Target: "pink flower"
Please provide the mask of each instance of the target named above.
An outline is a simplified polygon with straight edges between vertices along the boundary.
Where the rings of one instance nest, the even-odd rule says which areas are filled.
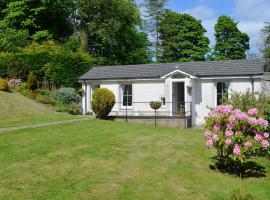
[[[227,130],[226,132],[225,130],[225,135],[228,137],[230,137],[234,135],[234,132],[231,130]]]
[[[238,113],[235,113],[236,118],[240,120],[248,119],[246,118],[248,117],[246,113],[239,112],[240,113],[236,112]]]
[[[213,140],[209,139],[210,140],[207,140],[206,144],[208,147],[209,148],[213,147]]]
[[[266,128],[268,127],[268,121],[263,119],[264,118],[260,118],[257,120],[257,124],[258,124]]]
[[[258,111],[257,108],[252,108],[248,110],[248,114],[251,116],[252,116],[256,115]]]
[[[247,140],[244,144],[245,147],[249,148],[253,146],[252,142],[248,140],[248,142]]]
[[[208,130],[207,129],[204,133],[204,136],[207,137],[211,137],[212,136],[212,132]]]
[[[240,145],[236,144],[234,147],[233,152],[234,155],[239,155],[237,156],[241,155],[241,152]]]
[[[214,126],[214,130],[219,131],[221,130],[221,125],[219,124],[215,124]]]
[[[225,144],[230,145],[232,141],[229,137],[228,139],[225,140]]]
[[[262,140],[261,143],[262,147],[264,148],[268,148],[269,144],[270,143],[266,140]]]
[[[252,125],[257,125],[258,122],[256,118],[254,117],[248,117],[248,122]]]
[[[262,139],[262,135],[260,134],[256,134],[254,137],[254,138],[256,141],[260,141]]]
[[[226,124],[227,128],[232,128],[233,127],[232,124],[228,123]]]
[[[215,141],[216,141],[220,138],[219,137],[217,134],[213,134],[212,140],[213,139]]]
[[[216,112],[220,112],[225,114],[229,114],[232,110],[233,106],[232,108],[232,105],[220,105],[216,107],[215,110]]]
[[[236,117],[233,115],[232,114],[229,118],[229,123],[232,124],[236,121]]]
[[[263,137],[268,138],[269,137],[269,133],[268,132],[264,132],[263,135]]]
[[[263,140],[262,139],[261,144],[262,147],[267,149],[269,145],[269,142],[267,140]]]
[[[216,112],[211,112],[210,117],[215,119],[219,119],[221,116],[221,114]]]
[[[234,114],[241,113],[241,110],[240,109],[236,109],[232,112],[234,112]]]

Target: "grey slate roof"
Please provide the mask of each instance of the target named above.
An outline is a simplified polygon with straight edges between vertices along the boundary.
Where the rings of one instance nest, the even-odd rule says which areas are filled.
[[[266,63],[262,60],[227,60],[225,61],[212,61],[192,62],[170,63],[149,64],[133,65],[127,65],[105,66],[97,67],[93,68],[78,79],[82,81],[85,80],[104,80],[127,79],[136,79],[159,78],[177,69],[194,76],[199,77],[229,76],[236,76],[259,75],[263,75],[263,68]]]

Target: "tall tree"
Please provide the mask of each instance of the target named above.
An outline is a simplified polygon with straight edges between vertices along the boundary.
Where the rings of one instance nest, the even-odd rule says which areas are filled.
[[[123,64],[144,63],[149,61],[148,52],[147,50],[148,42],[146,33],[139,31],[142,22],[139,10],[137,6],[133,0],[93,0],[87,1],[83,0],[79,0],[78,7],[80,34],[82,44],[90,54],[101,59],[106,64]]]
[[[209,51],[209,39],[204,35],[206,32],[200,21],[188,14],[181,14],[174,12],[170,10],[166,10],[160,23],[159,31],[161,43],[161,53],[160,60],[163,62],[191,61],[198,61],[205,60],[206,53]]]
[[[264,42],[262,52],[265,59],[270,59],[270,24],[269,22],[265,22],[265,25],[263,29],[262,28],[262,32],[264,35]]]
[[[215,50],[215,58],[218,59],[245,59],[247,50],[249,50],[250,46],[249,45],[249,37],[246,33],[242,33],[237,27],[238,23],[234,21],[231,17],[227,16],[220,16],[215,26],[215,37],[216,41]]]
[[[154,41],[155,55],[157,61],[160,55],[159,46],[160,48],[160,37],[159,35],[160,23],[162,19],[163,14],[165,10],[165,7],[168,1],[169,0],[145,0],[145,4],[147,16],[146,15],[148,23],[147,24],[152,37]]]
[[[15,46],[24,46],[26,42],[25,39],[32,39],[37,41],[41,41],[46,40],[52,38],[56,40],[61,41],[71,35],[73,31],[70,16],[71,16],[73,0],[53,0],[55,1],[48,0],[40,1],[18,0],[14,0],[10,1],[6,1],[1,4],[1,7],[6,7],[2,12],[2,19],[0,22],[0,48],[2,47],[3,50],[9,50],[13,51]]]

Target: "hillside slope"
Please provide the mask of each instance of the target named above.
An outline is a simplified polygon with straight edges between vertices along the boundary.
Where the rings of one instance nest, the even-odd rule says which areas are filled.
[[[40,104],[26,97],[25,97],[18,93],[14,93],[2,92],[0,90],[0,127],[5,127],[21,125],[27,124],[31,124],[48,121],[53,121],[65,119],[74,118],[74,116],[64,113],[60,113],[56,112],[52,109],[46,105]]]

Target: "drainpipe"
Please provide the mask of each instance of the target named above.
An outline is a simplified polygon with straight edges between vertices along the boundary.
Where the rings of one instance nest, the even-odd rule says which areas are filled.
[[[254,79],[252,73],[250,76],[251,80],[252,90],[252,95],[254,92]]]
[[[84,97],[85,103],[84,101],[85,105],[83,106],[85,106],[84,113],[85,116],[87,112],[87,85],[85,81],[84,80],[85,90],[85,99]]]

